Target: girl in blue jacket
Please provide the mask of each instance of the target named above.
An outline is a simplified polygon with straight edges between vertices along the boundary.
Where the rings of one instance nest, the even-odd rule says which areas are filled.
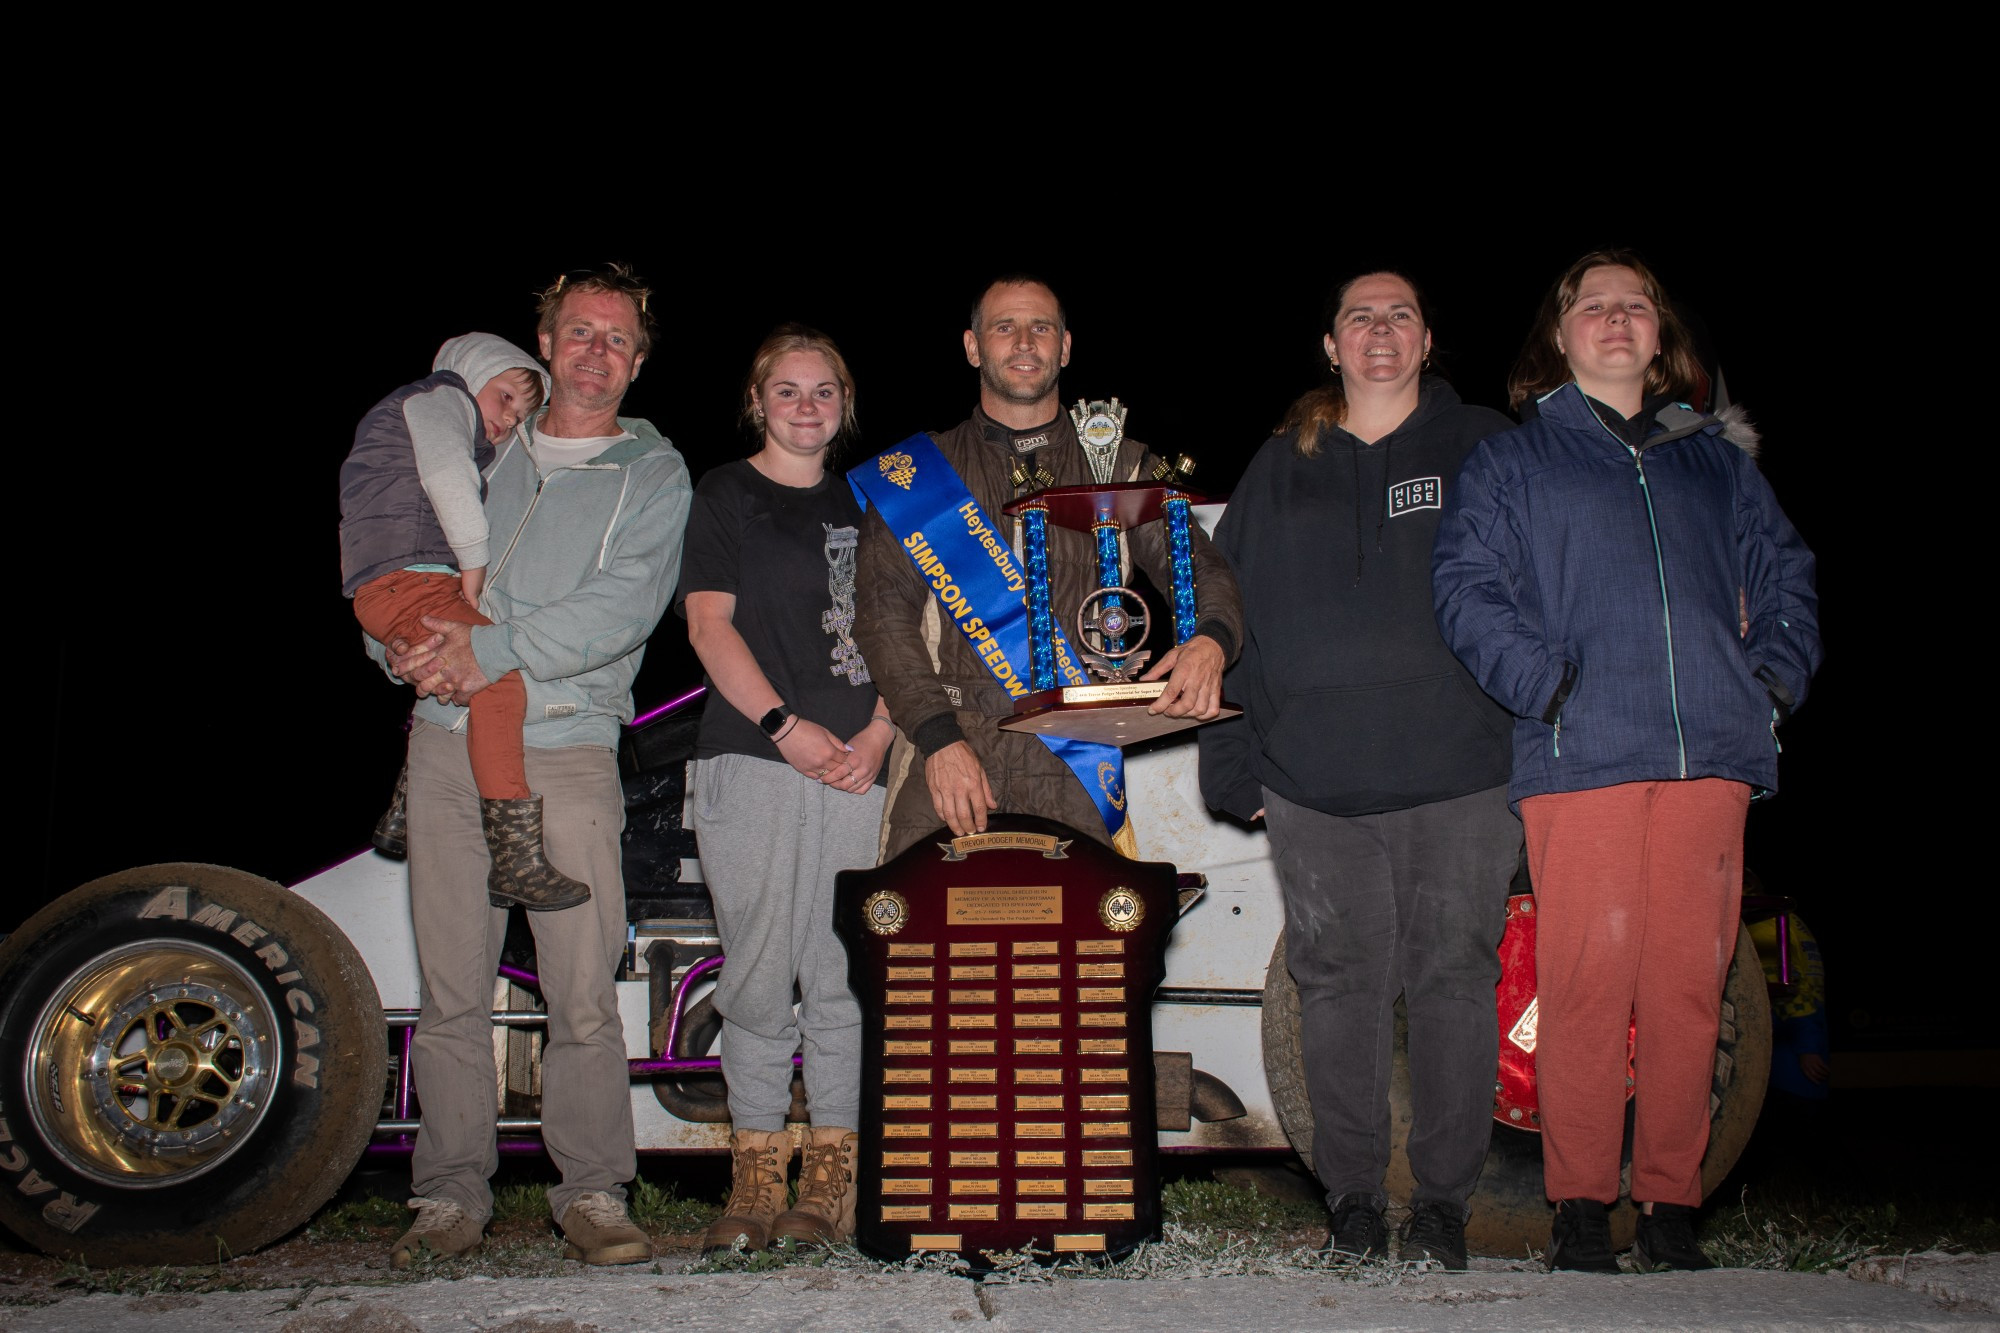
[[[1739,414],[1703,415],[1680,403],[1700,375],[1689,338],[1650,271],[1629,252],[1601,250],[1576,261],[1549,292],[1509,386],[1526,424],[1478,445],[1445,502],[1434,558],[1434,601],[1443,636],[1485,690],[1515,715],[1510,793],[1521,813],[1537,900],[1537,1073],[1544,1128],[1545,1190],[1558,1205],[1548,1258],[1551,1267],[1616,1272],[1605,1209],[1619,1198],[1628,1026],[1636,1024],[1632,1197],[1641,1207],[1634,1258],[1644,1267],[1708,1268],[1690,1228],[1709,1127],[1709,1095],[1722,989],[1738,933],[1744,816],[1752,794],[1777,787],[1777,725],[1802,701],[1820,657],[1812,557],[1754,464],[1756,437]]]

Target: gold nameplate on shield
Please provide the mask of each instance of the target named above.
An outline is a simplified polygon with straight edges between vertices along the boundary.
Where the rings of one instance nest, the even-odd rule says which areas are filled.
[[[930,1178],[904,1178],[884,1177],[880,1182],[881,1192],[886,1195],[920,1195],[932,1193],[932,1182]]]
[[[1064,1137],[1064,1125],[1060,1122],[1047,1123],[1043,1122],[1027,1122],[1015,1124],[1015,1136],[1020,1139],[1060,1139]]]
[[[885,1168],[911,1167],[928,1168],[931,1164],[932,1154],[928,1151],[906,1152],[886,1152],[881,1153],[881,1165]]]
[[[900,1122],[896,1123],[885,1123],[882,1130],[884,1138],[914,1138],[921,1139],[930,1137],[930,1127],[928,1123],[920,1122]]]
[[[1030,988],[1016,987],[1013,992],[1013,1004],[1053,1004],[1060,1002],[1060,987],[1034,987]]]
[[[1130,1196],[1133,1191],[1133,1180],[1128,1179],[1091,1179],[1084,1181],[1084,1195],[1089,1196]]]
[[[932,1052],[933,1043],[929,1040],[884,1040],[884,1056],[929,1056]]]
[[[1121,1003],[1125,1002],[1125,986],[1114,987],[1080,987],[1077,992],[1077,1002],[1083,1004],[1100,1004]]]
[[[1084,1083],[1110,1083],[1123,1084],[1129,1082],[1129,1071],[1123,1067],[1102,1068],[1092,1067],[1079,1070],[1080,1081]]]
[[[934,979],[934,967],[929,965],[921,966],[890,966],[885,969],[887,982],[928,982]]]
[[[1130,1203],[1084,1203],[1083,1208],[1084,1220],[1133,1220],[1135,1216],[1135,1206]]]
[[[1087,1095],[1081,1098],[1081,1110],[1088,1112],[1128,1112],[1130,1108],[1130,1097],[1125,1094],[1108,1094],[1106,1095]]]
[[[883,1102],[885,1111],[931,1110],[932,1098],[928,1093],[921,1095],[884,1095]]]
[[[967,989],[955,988],[950,990],[948,1003],[956,1005],[967,1004],[989,1005],[997,1003],[997,992],[993,989]]]
[[[962,1179],[952,1180],[949,1184],[949,1193],[954,1196],[963,1195],[997,1195],[1000,1191],[1000,1181],[996,1178],[988,1179]]]
[[[884,1070],[883,1082],[893,1084],[922,1084],[931,1082],[932,1074],[928,1068],[897,1068]]]
[[[1121,939],[1105,939],[1101,940],[1077,940],[1076,951],[1080,956],[1123,954],[1125,950],[1125,941]]]
[[[948,1081],[952,1083],[984,1083],[997,1082],[998,1072],[996,1068],[951,1068],[948,1073]]]
[[[1014,956],[1051,956],[1058,955],[1060,951],[1059,941],[1015,941],[1012,946],[1011,951]],[[1122,940],[1118,943],[1122,946]]]
[[[1019,1068],[1015,1070],[1014,1081],[1018,1084],[1061,1084],[1063,1069],[1059,1068]]]
[[[1060,1178],[1051,1179],[1021,1179],[1016,1181],[1016,1194],[1032,1196],[1064,1195],[1067,1191],[1067,1180]]]
[[[949,1053],[955,1055],[996,1055],[997,1039],[973,1040],[954,1040],[948,1042]]]
[[[888,958],[930,958],[934,956],[935,945],[931,943],[900,943],[892,942],[887,945]]]
[[[948,947],[948,955],[953,958],[968,957],[992,957],[997,955],[997,942],[976,942],[951,942]]]
[[[997,1016],[992,1013],[953,1013],[948,1015],[948,1027],[955,1029],[997,1029]]]
[[[952,1122],[948,1129],[948,1137],[967,1139],[997,1139],[999,1135],[999,1125],[995,1122]]]
[[[933,1235],[911,1235],[909,1243],[911,1251],[956,1251],[962,1248],[962,1236],[958,1234],[937,1234]],[[893,1220],[885,1217],[884,1221]]]
[[[980,1094],[974,1095],[954,1094],[948,1098],[948,1109],[954,1111],[998,1111],[998,1094]]]
[[[1078,979],[1088,980],[1093,979],[1116,979],[1123,978],[1125,965],[1120,961],[1110,963],[1080,963],[1077,968]]]
[[[1014,1018],[1014,1026],[1021,1029],[1034,1028],[1058,1028],[1062,1026],[1062,1015],[1057,1011],[1017,1013]]]
[[[984,925],[1054,925],[1062,922],[1062,893],[1060,885],[1003,886],[975,886],[953,885],[946,889],[945,917],[952,927]]]
[[[1079,1054],[1090,1055],[1113,1055],[1122,1056],[1127,1053],[1127,1043],[1125,1038],[1085,1038],[1078,1041]]]
[[[1131,1137],[1131,1126],[1129,1121],[1092,1122],[1086,1121],[1081,1126],[1082,1137]]]
[[[948,1218],[952,1220],[997,1221],[999,1209],[997,1204],[953,1204],[948,1207]]]
[[[1028,1168],[1064,1167],[1067,1157],[1065,1150],[1017,1150],[1015,1154],[1015,1163],[1017,1167]]]
[[[893,1014],[884,1016],[884,1028],[892,1030],[929,1029],[932,1025],[932,1018],[929,1013],[921,1014]]]
[[[1106,1247],[1106,1237],[1102,1234],[1087,1234],[1083,1235],[1058,1235],[1054,1237],[1054,1249],[1055,1253],[1078,1252],[1103,1252]]]
[[[886,1222],[893,1221],[929,1221],[931,1211],[929,1205],[884,1205],[881,1210],[882,1220]]]
[[[949,970],[949,979],[954,982],[963,981],[997,980],[997,964],[990,963],[973,965],[952,965]],[[890,980],[897,979],[892,976]]]
[[[1063,1109],[1064,1099],[1063,1094],[1016,1094],[1014,1109],[1017,1112],[1059,1112]],[[1124,1109],[1122,1108],[1103,1108],[1107,1109]]]
[[[1056,980],[1061,978],[1061,965],[1057,963],[1015,963],[1012,969],[1012,977],[1015,981],[1044,980]]]
[[[1084,1027],[1126,1027],[1127,1017],[1123,1011],[1089,1011],[1078,1014],[1078,1025]]]
[[[978,1168],[997,1168],[1000,1163],[1000,1154],[996,1151],[969,1152],[953,1151],[949,1155],[949,1164],[953,1169]]]
[[[1019,1055],[1060,1055],[1062,1042],[1060,1038],[1015,1038],[1014,1043],[1014,1054]],[[1016,1081],[1027,1081],[1017,1072]]]
[[[1129,1167],[1133,1165],[1133,1153],[1129,1150],[1105,1150],[1083,1150],[1082,1157],[1082,1166],[1089,1168]]]
[[[1061,1202],[1034,1202],[1030,1203],[1017,1203],[1015,1217],[1020,1220],[1066,1220],[1068,1215],[1068,1204]]]
[[[885,992],[885,1003],[893,1005],[928,1005],[933,1003],[934,991],[930,989],[889,990]]]

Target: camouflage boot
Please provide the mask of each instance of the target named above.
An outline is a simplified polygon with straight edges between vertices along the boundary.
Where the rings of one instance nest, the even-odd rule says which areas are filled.
[[[784,1208],[786,1197],[785,1175],[791,1158],[791,1135],[784,1129],[769,1132],[737,1130],[732,1137],[733,1173],[730,1197],[722,1217],[711,1225],[703,1241],[704,1252],[733,1249],[740,1239],[747,1250],[763,1250],[771,1243],[771,1226]]]
[[[580,904],[590,899],[591,887],[568,877],[548,863],[544,847],[542,797],[532,796],[522,799],[481,799],[483,832],[492,861],[488,882],[489,900],[495,907],[519,906],[532,911],[558,910]]]
[[[393,859],[402,860],[407,856],[408,767],[406,762],[398,776],[390,804],[376,824],[371,836],[371,843],[379,852]]]
[[[858,1133],[847,1128],[813,1126],[804,1147],[799,1189],[795,1205],[776,1219],[770,1235],[773,1241],[789,1238],[797,1242],[840,1243],[854,1235],[856,1216],[855,1168],[858,1146]]]

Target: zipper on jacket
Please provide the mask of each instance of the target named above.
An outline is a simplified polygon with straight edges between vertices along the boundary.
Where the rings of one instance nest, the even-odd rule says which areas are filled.
[[[1655,511],[1650,496],[1650,488],[1644,473],[1642,451],[1625,443],[1634,460],[1639,483],[1645,500],[1654,549],[1662,601],[1663,621],[1665,630],[1669,681],[1670,710],[1673,718],[1677,742],[1679,777],[1685,779],[1688,775],[1684,733],[1678,707],[1677,682],[1674,659],[1670,605]]]

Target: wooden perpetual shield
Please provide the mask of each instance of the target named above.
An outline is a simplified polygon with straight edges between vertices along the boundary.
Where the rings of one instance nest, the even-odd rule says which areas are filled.
[[[837,876],[835,926],[849,953],[851,982],[864,1014],[856,1243],[878,1257],[897,1260],[917,1251],[954,1251],[981,1267],[982,1252],[1122,1253],[1159,1236],[1161,1216],[1150,1016],[1178,903],[1174,866],[1129,860],[1060,824],[1027,816],[996,816],[985,834],[953,839],[945,828],[880,868]]]

